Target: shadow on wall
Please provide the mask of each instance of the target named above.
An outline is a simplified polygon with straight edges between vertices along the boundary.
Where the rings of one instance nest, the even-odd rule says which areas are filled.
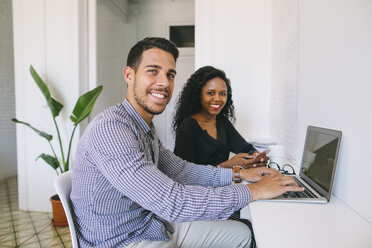
[[[15,98],[14,75],[13,34],[12,11],[12,0],[2,0],[0,3],[0,32],[1,36],[0,45],[0,89],[1,87],[0,96],[0,154],[0,179],[6,178],[17,174],[16,145],[16,131],[14,123],[9,120],[15,116]]]

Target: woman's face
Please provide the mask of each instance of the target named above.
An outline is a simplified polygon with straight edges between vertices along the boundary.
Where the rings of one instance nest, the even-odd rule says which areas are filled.
[[[227,87],[225,81],[218,77],[217,77],[208,81],[201,90],[201,98],[202,112],[203,112],[209,115],[216,116],[219,114],[225,105],[227,100]]]

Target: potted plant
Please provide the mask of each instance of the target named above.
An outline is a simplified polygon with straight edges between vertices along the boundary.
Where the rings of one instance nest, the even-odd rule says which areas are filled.
[[[60,154],[59,158],[51,142],[53,138],[52,135],[37,129],[26,122],[21,121],[14,118],[12,120],[13,122],[27,126],[36,132],[37,134],[46,139],[50,146],[53,156],[45,153],[40,154],[36,159],[41,158],[56,171],[57,175],[65,172],[69,170],[69,162],[71,149],[71,145],[75,131],[79,123],[83,121],[91,113],[96,101],[104,86],[99,86],[92,90],[80,96],[76,103],[71,116],[70,119],[73,123],[73,129],[69,141],[67,155],[65,156],[64,150],[61,137],[56,119],[64,106],[52,97],[47,86],[35,70],[31,64],[30,69],[31,75],[44,96],[50,110],[57,134]],[[51,197],[53,213],[52,224],[58,226],[67,226],[67,220],[61,203],[57,194]],[[59,215],[57,211],[63,211]]]

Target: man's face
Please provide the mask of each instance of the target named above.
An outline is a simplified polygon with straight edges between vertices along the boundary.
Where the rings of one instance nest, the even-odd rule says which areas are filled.
[[[171,98],[174,87],[174,79],[176,74],[175,67],[175,62],[172,54],[157,48],[153,48],[143,52],[141,61],[136,72],[132,68],[127,77],[124,70],[124,74],[129,85],[127,98],[131,102],[142,117],[152,117],[154,115],[162,113],[169,102]]]

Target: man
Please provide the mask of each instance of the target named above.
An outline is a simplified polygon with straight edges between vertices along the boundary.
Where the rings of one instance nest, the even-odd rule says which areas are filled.
[[[301,190],[291,178],[282,176],[274,170],[262,167],[246,170],[236,170],[234,174],[236,178],[258,183],[248,184],[232,184],[233,173],[231,169],[197,165],[183,160],[164,148],[156,135],[152,122],[154,115],[162,113],[171,98],[176,74],[176,62],[178,51],[174,44],[164,38],[146,38],[135,45],[130,51],[124,73],[124,78],[128,85],[127,96],[123,103],[112,106],[97,116],[88,126],[79,143],[72,178],[72,191],[71,196],[80,247],[239,247],[250,247],[250,231],[246,225],[237,221],[227,220],[231,214],[245,206],[251,201],[262,198],[271,198],[290,190]]]

